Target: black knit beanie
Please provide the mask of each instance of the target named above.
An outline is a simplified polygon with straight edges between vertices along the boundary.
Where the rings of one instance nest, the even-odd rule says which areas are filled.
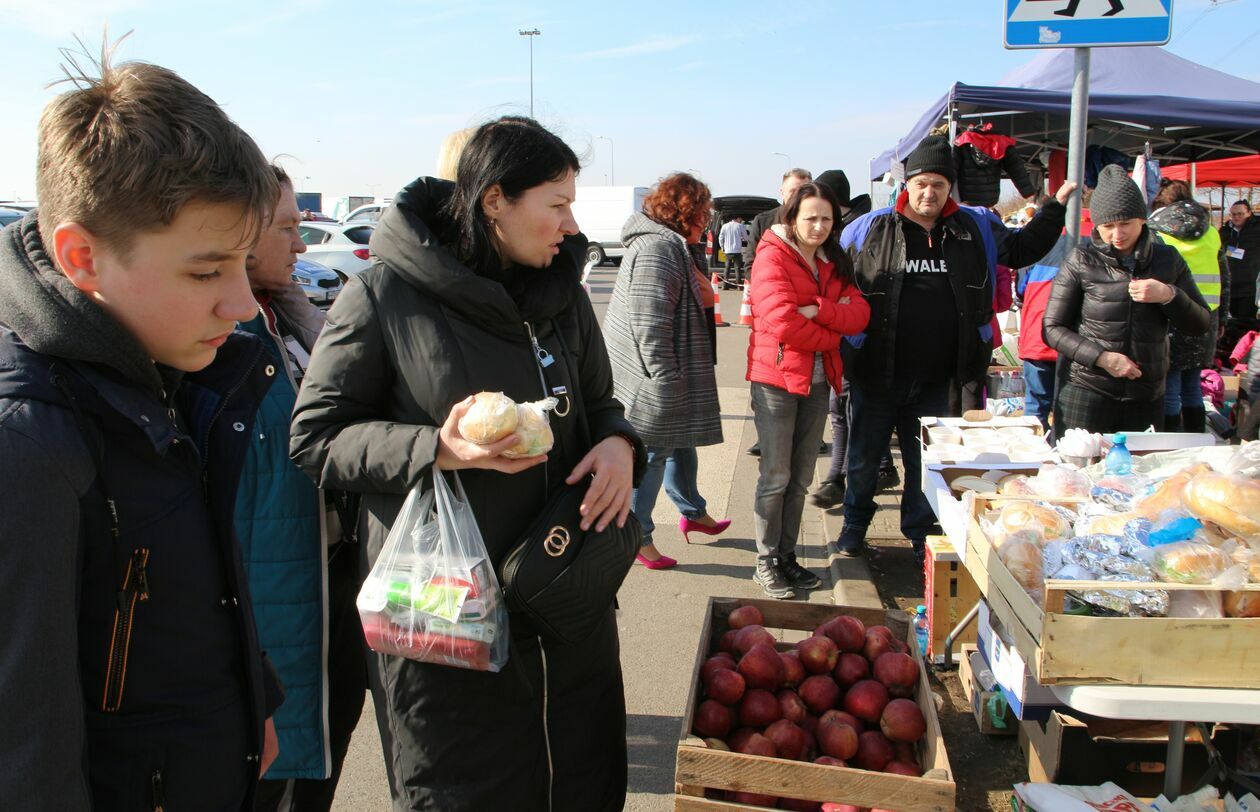
[[[947,138],[942,136],[929,136],[921,141],[905,161],[905,177],[907,181],[917,175],[925,173],[935,173],[943,176],[953,185],[957,182],[951,147]]]
[[[1092,221],[1097,225],[1132,219],[1146,219],[1148,215],[1146,200],[1138,186],[1119,165],[1109,164],[1100,171],[1097,184],[1090,201],[1090,213]]]
[[[841,170],[826,170],[817,176],[814,182],[828,187],[835,195],[839,204],[846,207],[851,205],[851,192],[850,183],[845,173]]]

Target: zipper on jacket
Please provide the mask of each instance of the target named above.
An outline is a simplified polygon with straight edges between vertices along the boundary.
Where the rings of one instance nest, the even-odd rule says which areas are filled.
[[[539,343],[532,325],[528,321],[524,323],[531,345],[536,368],[539,378],[543,399],[549,396],[544,369],[554,363],[554,356],[544,350]],[[544,499],[549,492],[549,480],[547,472],[547,467],[544,463],[543,467],[544,481]]]
[[[784,356],[784,345],[782,342],[778,342],[777,346],[776,361],[775,363],[776,367],[780,366],[783,360]]]
[[[548,782],[547,805],[548,810],[551,811],[553,801],[552,797],[554,780],[554,767],[550,743],[548,714],[549,710],[549,688],[547,660],[543,638],[538,636],[540,658],[542,667],[543,685],[543,724],[544,742],[546,750],[549,778]]]
[[[161,770],[154,770],[151,776],[152,798],[153,804],[152,806],[153,812],[164,812],[164,795],[163,776]]]
[[[115,613],[107,664],[102,710],[106,712],[116,712],[120,706],[124,688],[129,650],[133,632],[135,608],[138,601],[147,601],[149,597],[147,574],[147,560],[150,552],[148,548],[136,548],[128,564]]]

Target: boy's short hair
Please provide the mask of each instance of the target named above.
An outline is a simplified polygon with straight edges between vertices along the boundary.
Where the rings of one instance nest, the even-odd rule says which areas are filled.
[[[39,228],[45,244],[51,248],[54,228],[63,223],[76,221],[115,250],[126,254],[137,234],[171,224],[182,207],[191,202],[240,204],[247,226],[247,241],[252,243],[279,195],[274,173],[252,138],[231,121],[214,101],[169,69],[137,61],[111,65],[112,47],[104,43],[99,60],[83,52],[89,63],[85,71],[77,54],[64,50],[66,79],[76,87],[52,100],[41,115],[38,143],[37,182]]]

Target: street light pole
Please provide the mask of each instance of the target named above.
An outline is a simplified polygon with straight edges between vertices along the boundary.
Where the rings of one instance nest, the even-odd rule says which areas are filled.
[[[610,171],[611,185],[615,185],[615,154],[614,143],[611,138],[604,136],[596,136],[596,140],[608,140],[610,147]]]
[[[530,117],[534,118],[533,68],[533,60],[532,56],[533,50],[532,46],[534,37],[538,36],[542,33],[536,28],[531,30],[518,30],[519,35],[529,38],[530,62]]]
[[[791,158],[788,154],[780,152],[774,152],[771,154],[778,156],[784,157],[787,162],[789,171],[793,166]]]

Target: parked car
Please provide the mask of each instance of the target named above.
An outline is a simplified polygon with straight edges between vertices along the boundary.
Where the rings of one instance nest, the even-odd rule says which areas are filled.
[[[311,303],[320,306],[330,305],[343,290],[343,281],[339,274],[319,263],[298,257],[291,276],[294,282],[301,287]]]
[[[371,267],[371,256],[368,243],[375,226],[371,224],[355,223],[351,224],[331,223],[301,222],[298,227],[301,238],[306,245],[308,258],[333,270],[345,281],[351,275],[356,275]]]
[[[0,229],[5,226],[22,218],[27,212],[18,209],[0,206]]]
[[[717,243],[722,226],[737,216],[743,217],[746,223],[750,223],[755,216],[779,205],[778,201],[772,198],[746,195],[735,195],[714,198],[713,203],[713,215],[709,227],[702,238],[705,244],[705,251],[711,268],[718,269],[725,265],[725,257]],[[728,279],[725,271],[721,271],[723,289],[738,288],[736,280]]]
[[[351,211],[340,221],[345,224],[375,224],[380,218],[381,214],[388,204],[373,203],[360,206]]]
[[[572,205],[572,211],[580,229],[589,241],[586,253],[586,262],[599,266],[609,259],[618,264],[625,251],[621,241],[621,231],[628,218],[634,213],[642,211],[644,199],[650,190],[646,187],[620,186],[578,186],[576,192],[576,198]]]

